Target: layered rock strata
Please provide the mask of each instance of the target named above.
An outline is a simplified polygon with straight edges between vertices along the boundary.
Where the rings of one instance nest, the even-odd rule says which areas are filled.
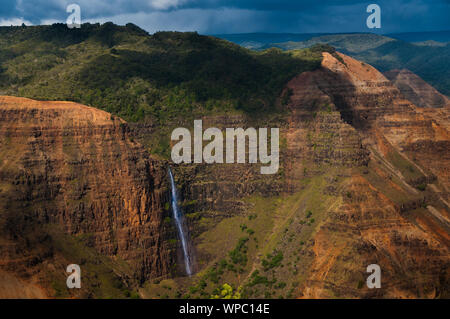
[[[149,156],[141,145],[130,138],[127,124],[121,119],[101,110],[70,102],[41,102],[23,98],[0,97],[0,216],[2,224],[1,267],[12,272],[27,274],[26,264],[36,265],[44,260],[34,260],[36,255],[28,254],[24,245],[20,244],[32,230],[52,225],[73,236],[87,238],[88,245],[95,248],[100,254],[123,260],[131,267],[134,277],[139,280],[168,275],[173,261],[173,248],[167,241],[171,230],[164,227],[163,220],[168,211],[163,207],[169,196],[164,165]]]

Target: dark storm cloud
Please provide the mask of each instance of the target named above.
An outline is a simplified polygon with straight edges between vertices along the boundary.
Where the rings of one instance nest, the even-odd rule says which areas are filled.
[[[201,8],[213,8],[222,7],[247,9],[252,10],[273,11],[310,10],[314,8],[338,5],[351,5],[361,3],[367,4],[367,1],[355,0],[340,1],[338,0],[328,0],[324,1],[312,0],[297,1],[283,0],[276,1],[270,0],[264,0],[256,1],[258,0],[245,1],[233,0],[229,1],[221,0],[195,0],[188,3],[186,3],[185,6]]]
[[[340,1],[336,0],[306,0],[302,1],[288,0],[134,0],[1,0],[0,15],[0,23],[7,24],[12,19],[29,21],[34,24],[58,22],[64,22],[68,15],[65,10],[68,4],[75,3],[80,4],[83,21],[112,21],[120,24],[133,22],[150,31],[175,29],[180,31],[195,30],[204,33],[259,32],[342,32],[373,31],[366,28],[365,22],[368,15],[365,8],[372,3],[378,3],[382,10],[382,33],[449,29],[450,0],[373,0],[369,1],[353,0]]]
[[[0,6],[0,17],[8,17],[12,16],[15,12],[16,1],[14,0],[2,0],[2,2]]]

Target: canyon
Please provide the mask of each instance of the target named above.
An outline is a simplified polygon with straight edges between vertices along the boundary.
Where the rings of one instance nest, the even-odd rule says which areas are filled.
[[[369,65],[340,53],[323,52],[320,68],[300,73],[289,81],[277,101],[277,112],[258,117],[251,114],[207,115],[202,117],[203,125],[223,129],[229,127],[280,127],[280,168],[276,175],[261,175],[258,164],[170,164],[196,260],[192,277],[184,277],[182,247],[173,221],[169,203],[171,199],[167,160],[151,154],[144,145],[163,126],[177,127],[180,121],[159,124],[128,123],[117,116],[98,109],[71,102],[53,102],[6,96],[0,96],[0,295],[5,296],[5,287],[16,286],[11,296],[48,297],[129,297],[131,291],[144,298],[173,297],[209,297],[225,282],[247,297],[320,298],[448,298],[450,282],[450,229],[449,186],[450,148],[448,99],[408,71],[394,72],[384,75]],[[88,284],[79,291],[68,291],[59,284],[65,280],[64,268],[72,262],[87,268]],[[368,289],[365,284],[366,266],[377,263],[382,269],[381,289]]]
[[[448,297],[449,273],[449,233],[448,178],[449,157],[448,106],[419,108],[406,99],[399,89],[373,67],[339,53],[337,57],[325,51],[320,70],[302,73],[290,81],[285,90],[291,93],[286,117],[278,121],[282,138],[280,174],[268,181],[251,166],[218,165],[213,169],[200,165],[180,166],[183,193],[191,219],[190,231],[197,235],[194,240],[201,265],[235,287],[243,286],[247,297],[273,297],[275,292],[284,297],[321,298],[413,298]],[[217,234],[225,234],[244,225],[258,234],[245,237],[248,241],[247,255],[250,262],[244,262],[240,271],[229,271],[221,265],[230,265],[226,251],[233,251],[234,244]],[[382,289],[365,288],[365,268],[372,263],[380,265],[383,274]],[[253,125],[252,119],[241,115],[232,118],[210,117],[206,120],[216,125],[238,125],[244,127]],[[272,268],[265,267],[275,256],[280,256],[284,262]],[[236,230],[230,236],[237,238],[247,233]],[[255,215],[264,220],[256,222],[251,219]]]

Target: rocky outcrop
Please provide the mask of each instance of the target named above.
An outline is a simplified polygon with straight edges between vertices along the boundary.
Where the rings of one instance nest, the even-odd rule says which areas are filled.
[[[280,174],[268,175],[262,175],[260,171],[261,164],[236,163],[232,164],[186,164],[174,165],[175,179],[180,190],[180,195],[185,202],[190,204],[184,207],[185,213],[202,212],[203,216],[214,218],[216,222],[226,217],[242,214],[245,209],[242,199],[253,194],[268,196],[280,194],[285,188],[282,178],[283,174],[283,168],[279,169]],[[284,134],[283,121],[272,123],[261,123],[245,115],[231,115],[229,116],[205,116],[201,118],[204,128],[215,127],[225,132],[226,128],[244,128],[253,127],[257,129],[261,127],[280,127],[281,134]],[[177,125],[191,129],[193,128],[193,121]],[[199,232],[198,225],[190,228],[192,232]],[[280,145],[280,153],[285,152]],[[150,129],[147,136],[152,134]],[[204,142],[203,147],[208,143]],[[246,158],[248,162],[248,152]]]
[[[289,82],[286,89],[292,93],[288,107],[290,111],[289,124],[286,135],[287,152],[283,160],[286,164],[286,170],[290,172],[286,182],[290,191],[295,191],[299,180],[309,176],[314,176],[324,171],[319,168],[324,165],[350,167],[366,166],[369,160],[369,153],[367,149],[362,143],[362,139],[354,127],[344,121],[341,112],[337,108],[332,97],[322,89],[323,79],[327,72],[322,69],[315,72],[306,72],[298,76]]]
[[[437,90],[427,83],[421,78],[412,72],[406,69],[399,70],[397,69],[383,73],[400,91],[407,99],[419,107],[428,107],[437,108],[448,107],[450,104],[450,100],[444,95],[438,92]]]
[[[0,299],[43,299],[48,296],[42,288],[32,284],[25,282],[14,276],[9,273],[0,270]]]
[[[363,139],[365,147],[372,147],[387,156],[391,146],[404,155],[413,149],[417,150],[416,154],[409,153],[410,157],[419,157],[425,142],[428,154],[441,154],[431,162],[422,160],[425,169],[437,176],[441,183],[448,186],[448,171],[441,166],[448,166],[448,152],[443,151],[449,147],[448,116],[449,107],[433,110],[417,108],[414,104],[404,98],[398,89],[373,67],[341,54],[342,62],[335,58],[330,54],[324,52],[323,68],[315,72],[302,74],[290,82],[289,87],[294,91],[290,108],[294,110],[304,109],[313,105],[325,105],[330,111],[335,109],[340,113],[343,121],[355,128]]]
[[[102,254],[124,262],[129,265],[133,278],[141,280],[170,274],[174,247],[167,242],[172,230],[164,226],[163,220],[169,212],[163,208],[169,197],[164,164],[150,157],[139,143],[130,138],[127,124],[121,119],[101,110],[70,102],[43,102],[22,98],[0,97],[0,214],[2,243],[0,247],[1,267],[8,271],[25,274],[31,272],[26,270],[27,265],[36,266],[54,254],[55,250],[48,251],[46,257],[26,250],[30,245],[28,235],[38,229],[44,234],[45,228],[54,226],[75,238],[83,238],[83,243]],[[69,263],[81,263],[81,260],[71,260],[69,253]]]

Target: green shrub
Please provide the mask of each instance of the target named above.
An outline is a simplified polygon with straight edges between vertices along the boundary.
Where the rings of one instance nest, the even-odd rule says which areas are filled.
[[[280,251],[277,252],[277,253],[273,255],[269,254],[262,260],[262,264],[265,272],[269,270],[277,267],[281,265],[281,261],[283,260],[283,253]]]
[[[248,237],[243,237],[239,239],[237,244],[235,248],[229,253],[231,260],[234,264],[240,264],[245,266],[247,262],[247,247],[246,245],[249,239]]]

